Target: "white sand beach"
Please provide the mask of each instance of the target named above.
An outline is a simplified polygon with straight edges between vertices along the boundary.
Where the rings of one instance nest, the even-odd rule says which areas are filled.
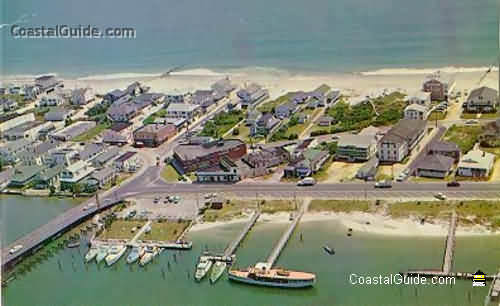
[[[394,218],[377,214],[358,212],[344,213],[322,212],[307,212],[302,218],[301,222],[322,221],[334,221],[339,222],[347,229],[352,228],[354,233],[359,232],[382,235],[405,236],[446,236],[448,229],[448,222],[445,220],[428,220],[423,226],[417,218]],[[483,226],[477,225],[468,227],[459,226],[455,235],[459,236],[496,235],[500,235],[500,232],[491,232]],[[216,227],[239,223],[248,221],[249,217],[239,218],[228,221],[222,221],[202,223],[198,223],[193,226],[190,231],[198,231],[207,230]],[[262,214],[258,222],[279,223],[290,223],[289,218],[290,214],[287,212],[272,214]]]
[[[259,83],[269,89],[271,98],[279,96],[289,91],[302,90],[311,90],[324,83],[334,88],[341,89],[346,95],[358,95],[384,88],[398,89],[408,93],[420,89],[426,75],[439,70],[442,76],[448,78],[453,78],[456,82],[456,89],[470,89],[479,86],[479,81],[489,67],[478,67],[462,68],[451,67],[416,69],[385,69],[356,73],[312,73],[292,72],[272,68],[254,67],[219,71],[201,68],[173,72],[168,76],[163,78],[161,74],[135,73],[124,73],[88,76],[72,79],[64,78],[65,88],[92,87],[96,93],[103,94],[113,89],[124,88],[134,81],[139,81],[151,87],[153,92],[168,93],[184,93],[198,89],[208,89],[212,83],[224,76],[228,76],[235,82],[241,86],[247,83],[254,82]],[[495,67],[480,84],[498,89],[498,69]],[[33,82],[34,76],[21,75],[19,76],[2,76],[2,82],[7,84],[12,82],[19,83],[26,83]]]

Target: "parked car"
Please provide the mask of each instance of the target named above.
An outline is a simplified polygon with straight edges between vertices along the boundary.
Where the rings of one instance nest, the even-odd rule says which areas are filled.
[[[466,123],[464,124],[469,125],[474,125],[479,123],[479,121],[474,119],[470,119],[464,122]]]
[[[8,251],[10,252],[8,253],[13,254],[17,252],[23,248],[23,246],[21,245],[17,245],[15,246]]]
[[[316,184],[316,182],[314,178],[311,177],[307,177],[299,181],[297,185],[300,186],[311,186]]]
[[[440,193],[435,194],[435,197],[440,200],[445,200],[447,199],[446,195],[442,194],[444,193],[438,192]]]
[[[456,181],[452,181],[447,183],[447,187],[459,187],[460,185],[460,183]]]
[[[383,181],[379,181],[375,183],[374,187],[377,188],[391,188],[392,186],[392,181],[388,180],[381,180]]]
[[[137,213],[137,211],[135,210],[133,210],[128,213],[128,217],[130,218],[134,217]]]

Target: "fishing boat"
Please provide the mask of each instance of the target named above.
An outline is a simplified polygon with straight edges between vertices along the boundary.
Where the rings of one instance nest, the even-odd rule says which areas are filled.
[[[141,247],[133,247],[131,251],[127,257],[127,263],[131,264],[138,260],[138,259],[144,255],[145,249]]]
[[[92,246],[89,250],[85,256],[85,262],[87,262],[87,263],[93,260],[96,256],[98,252],[98,248],[94,246]]]
[[[105,259],[107,265],[110,266],[117,262],[125,252],[127,248],[123,245],[116,245],[111,247],[108,254]]]
[[[154,257],[155,256],[156,256],[158,252],[156,247],[148,246],[146,246],[145,251],[139,262],[140,266],[144,266],[150,262],[151,262]]]
[[[106,257],[108,253],[109,247],[105,245],[100,245],[102,246],[99,246],[97,255],[96,256],[96,262],[99,263]]]
[[[210,276],[210,281],[212,284],[216,282],[221,277],[227,266],[227,263],[222,261],[216,261],[214,265],[213,266]]]
[[[323,249],[326,250],[324,251],[331,255],[334,255],[335,253],[335,251],[331,248],[329,246],[325,245],[324,247],[323,245]]]
[[[197,281],[201,281],[209,271],[212,265],[212,261],[210,261],[208,257],[204,256],[201,256],[196,268],[195,275],[195,280]]]
[[[255,267],[251,267],[246,269],[234,270],[230,270],[228,273],[228,278],[232,281],[261,286],[285,288],[301,288],[312,287],[315,283],[316,278],[315,274],[306,272],[292,271],[279,268],[273,268],[267,263],[257,263]]]

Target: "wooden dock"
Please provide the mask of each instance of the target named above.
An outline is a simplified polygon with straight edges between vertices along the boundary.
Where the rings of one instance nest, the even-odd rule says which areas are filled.
[[[249,221],[245,226],[244,228],[237,237],[236,239],[231,242],[225,250],[224,252],[224,256],[228,257],[234,254],[238,247],[249,232],[256,222],[260,216],[261,212],[258,208],[253,214]]]
[[[450,224],[446,241],[444,258],[443,259],[442,271],[447,274],[450,273],[453,265],[454,254],[456,242],[456,238],[457,216],[456,211],[453,211],[452,214]]]
[[[266,262],[271,268],[275,262],[278,258],[281,252],[284,248],[301,218],[307,209],[309,205],[310,201],[306,200],[299,211],[298,211],[289,227],[287,229],[281,238],[278,243],[267,258]]]

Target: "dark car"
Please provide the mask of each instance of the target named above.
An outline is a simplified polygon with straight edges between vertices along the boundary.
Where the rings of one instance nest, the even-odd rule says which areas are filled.
[[[460,183],[456,181],[452,181],[447,183],[447,187],[459,187],[460,185]]]

